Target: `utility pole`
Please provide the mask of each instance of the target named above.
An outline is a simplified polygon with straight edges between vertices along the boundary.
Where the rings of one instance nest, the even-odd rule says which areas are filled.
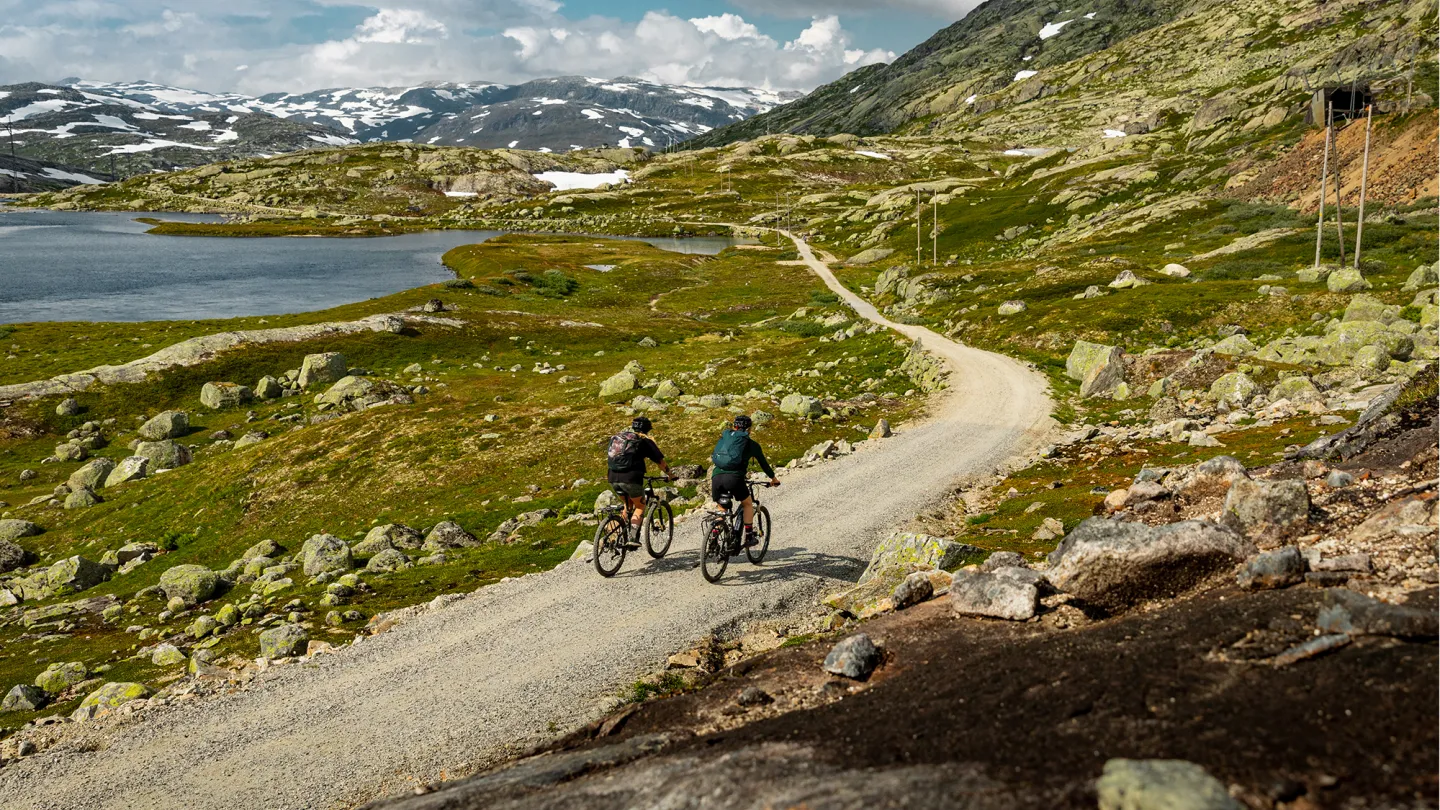
[[[1338,142],[1341,131],[1336,131],[1335,136],[1336,172],[1334,176],[1337,199],[1336,213],[1339,255],[1339,264],[1343,266],[1345,262],[1344,245],[1345,240],[1343,232],[1343,203],[1341,178],[1342,168],[1340,147]]]
[[[7,112],[6,121],[10,147],[11,163],[11,179],[12,193],[18,193],[18,184],[19,170],[13,133],[13,123],[11,115]]]
[[[1364,153],[1362,165],[1362,173],[1355,249],[1354,254],[1354,268],[1359,271],[1360,265],[1364,218],[1368,176],[1368,160],[1370,151],[1371,133],[1371,120],[1373,113],[1373,104],[1366,107],[1366,129]]]
[[[1314,268],[1320,268],[1323,237],[1326,198],[1328,193],[1328,168],[1331,145],[1332,132],[1331,127],[1331,105],[1327,103],[1325,119],[1325,140],[1317,224],[1317,230]]]
[[[923,204],[920,191],[916,191],[917,209],[916,220],[917,242],[917,270],[922,262],[922,234],[921,230],[923,209]]]
[[[938,267],[938,195],[932,192],[932,268]]]

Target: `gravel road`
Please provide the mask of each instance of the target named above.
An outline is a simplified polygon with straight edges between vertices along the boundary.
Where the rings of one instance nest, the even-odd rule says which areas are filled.
[[[631,555],[619,577],[603,581],[588,564],[569,563],[549,572],[495,585],[332,655],[266,672],[244,691],[181,704],[116,730],[98,751],[59,746],[0,770],[0,806],[7,808],[117,808],[231,810],[236,807],[341,808],[470,768],[600,717],[618,690],[710,631],[731,629],[748,620],[800,614],[832,579],[856,579],[876,540],[940,498],[961,478],[987,474],[1011,458],[1038,449],[1050,424],[1044,378],[1013,360],[959,345],[916,326],[893,324],[843,287],[797,238],[802,257],[863,316],[923,342],[952,365],[951,390],[938,399],[931,418],[846,458],[786,475],[783,488],[765,493],[775,521],[774,539],[764,566],[734,562],[720,585],[708,585],[697,570],[698,527],[681,525],[670,558],[657,562]]]

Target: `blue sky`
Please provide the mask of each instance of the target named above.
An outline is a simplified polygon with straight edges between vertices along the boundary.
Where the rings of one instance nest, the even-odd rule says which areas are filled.
[[[979,0],[794,0],[780,5],[770,0],[672,0],[668,2],[580,0],[233,0],[0,0],[0,84],[75,76],[104,81],[145,80],[209,90],[257,93],[362,85],[402,85],[430,81],[492,81],[510,83],[552,75],[633,76],[675,83],[761,86],[805,91],[865,64],[889,61],[960,17]]]

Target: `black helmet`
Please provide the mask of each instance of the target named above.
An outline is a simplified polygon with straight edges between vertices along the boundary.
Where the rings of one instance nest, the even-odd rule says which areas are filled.
[[[750,417],[744,414],[735,416],[733,423],[734,428],[739,431],[749,431],[751,428],[753,423]]]
[[[643,434],[648,434],[651,430],[653,426],[650,419],[644,416],[636,418],[632,421],[631,428],[635,432]]]

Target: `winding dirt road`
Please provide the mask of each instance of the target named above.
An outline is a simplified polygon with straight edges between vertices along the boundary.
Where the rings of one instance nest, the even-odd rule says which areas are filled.
[[[903,524],[965,477],[987,474],[1010,459],[1037,450],[1050,424],[1044,378],[1011,359],[962,346],[919,327],[892,323],[843,287],[802,241],[794,240],[808,265],[865,318],[921,341],[952,366],[951,390],[938,399],[932,418],[833,463],[791,473],[766,500],[776,518],[775,538],[765,565],[734,564],[720,585],[707,585],[696,568],[698,538],[693,527],[679,533],[672,556],[661,562],[631,558],[617,579],[603,580],[587,565],[577,563],[487,588],[330,656],[266,672],[246,690],[170,707],[112,733],[98,751],[83,745],[58,746],[0,770],[0,807],[231,810],[238,808],[341,808],[470,768],[600,717],[620,688],[709,632],[735,628],[748,620],[803,613],[823,587],[858,577],[877,538]]]

